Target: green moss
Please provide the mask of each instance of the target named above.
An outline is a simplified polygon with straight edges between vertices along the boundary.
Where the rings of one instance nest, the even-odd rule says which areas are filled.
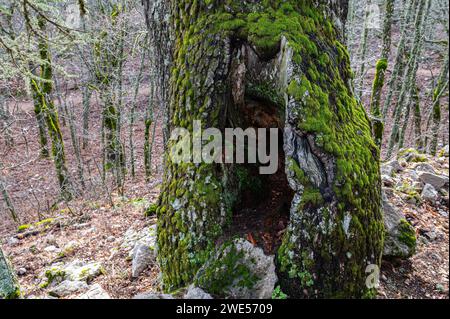
[[[242,260],[244,253],[243,251],[238,252],[235,246],[231,241],[221,246],[216,258],[207,264],[202,268],[194,281],[195,285],[202,288],[216,296],[224,297],[231,286],[252,289],[254,285],[259,278],[252,273]]]
[[[21,297],[20,287],[14,270],[8,258],[3,252],[0,247],[0,299],[17,299]]]
[[[149,206],[145,212],[145,216],[147,217],[151,217],[156,216],[158,208],[159,207],[158,204],[154,203]]]
[[[54,222],[54,218],[49,218],[45,219],[36,223],[35,226],[39,227],[40,226],[46,226],[50,225]]]
[[[378,147],[382,147],[381,146],[384,130],[384,125],[381,119],[382,116],[380,106],[380,102],[381,92],[384,85],[385,75],[388,65],[388,60],[384,58],[377,61],[375,77],[373,82],[371,102],[370,101],[371,106],[372,122],[372,130],[375,141]]]
[[[398,159],[406,159],[407,161],[415,163],[419,163],[428,162],[426,155],[421,153],[417,150],[412,148],[408,148],[400,151],[397,156]]]
[[[25,231],[31,228],[33,226],[30,224],[23,224],[25,225],[21,225],[19,226],[17,231],[20,233]]]
[[[47,288],[49,285],[58,280],[63,280],[66,275],[66,272],[60,268],[56,266],[46,270],[44,274],[46,280],[41,284],[40,283],[40,288]]]
[[[400,241],[401,242],[407,246],[413,251],[415,252],[417,243],[416,233],[414,228],[407,220],[403,219],[400,221],[399,230],[399,237],[398,237]]]
[[[277,286],[274,290],[272,294],[272,299],[279,299],[281,300],[288,299],[288,296],[282,291],[280,286]]]

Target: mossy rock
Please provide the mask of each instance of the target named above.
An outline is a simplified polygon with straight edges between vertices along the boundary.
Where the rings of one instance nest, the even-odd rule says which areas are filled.
[[[407,162],[417,163],[421,163],[428,162],[428,159],[425,154],[420,153],[418,150],[411,148],[407,149],[404,149],[399,151],[397,158],[400,160],[403,159]]]
[[[384,194],[383,199],[384,219],[386,234],[384,244],[384,258],[397,258],[406,259],[414,255],[416,251],[417,241],[415,229],[396,208],[389,203],[387,198]]]
[[[90,262],[88,263],[77,260],[75,260],[68,264],[58,263],[54,264],[49,268],[45,270],[43,280],[41,284],[41,288],[45,288],[49,286],[53,286],[62,282],[65,280],[74,281],[80,281],[89,282],[96,277],[104,273],[104,269],[102,267],[100,263],[94,262]]]
[[[274,257],[264,255],[262,249],[254,247],[251,243],[243,239],[234,239],[236,240],[226,242],[219,248],[217,252],[198,272],[194,280],[194,285],[200,288],[214,296],[219,298],[242,299],[271,299],[277,277],[275,273]]]

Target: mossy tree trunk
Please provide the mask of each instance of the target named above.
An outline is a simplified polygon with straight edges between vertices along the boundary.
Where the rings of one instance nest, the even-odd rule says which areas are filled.
[[[385,74],[388,67],[388,61],[391,49],[391,34],[395,0],[387,0],[385,7],[385,14],[383,26],[383,46],[381,56],[376,65],[376,72],[373,84],[371,100],[370,101],[370,107],[372,118],[372,128],[374,137],[377,144],[381,149],[384,128],[383,125],[381,107],[380,108],[381,100],[381,95],[385,80]]]
[[[45,116],[42,109],[41,105],[40,92],[35,87],[31,81],[31,88],[33,96],[34,107],[34,111],[36,118],[38,126],[39,140],[41,151],[41,156],[45,157],[49,156],[48,146],[47,131],[45,123]]]
[[[431,138],[429,150],[431,155],[436,155],[437,153],[438,138],[441,121],[441,109],[440,100],[443,95],[448,87],[449,58],[449,56],[447,55],[444,63],[436,86],[433,95],[433,105],[431,117],[432,119]]]
[[[98,86],[99,95],[102,102],[102,137],[104,150],[103,167],[103,174],[105,174],[106,170],[113,169],[117,179],[118,187],[122,186],[123,176],[125,173],[125,159],[124,148],[120,139],[121,121],[121,90],[123,54],[123,38],[124,34],[122,30],[118,31],[119,37],[117,38],[113,37],[113,32],[102,30],[95,44],[93,55],[94,59],[95,79]],[[100,6],[99,9],[113,29],[124,27],[118,25],[117,18],[125,9],[119,5],[114,4],[107,6]]]
[[[247,104],[255,101],[273,108],[278,117],[273,122],[284,131],[284,148],[287,178],[294,195],[290,210],[290,222],[276,257],[281,287],[291,297],[317,298],[326,297],[361,297],[370,292],[365,284],[367,264],[380,265],[384,230],[381,207],[379,164],[379,151],[371,135],[370,121],[363,108],[353,96],[351,84],[352,73],[342,31],[347,11],[347,1],[236,1],[225,4],[221,1],[144,1],[149,27],[159,22],[159,35],[173,39],[172,54],[165,59],[171,74],[168,101],[170,118],[169,129],[180,127],[193,131],[193,120],[202,120],[203,129],[213,127],[220,128],[237,126],[247,110]],[[232,221],[233,210],[241,192],[236,166],[229,164],[175,164],[166,156],[164,180],[158,207],[158,255],[165,290],[172,291],[189,284],[198,270],[212,254]],[[171,19],[158,19],[168,12]]]
[[[359,56],[360,68],[358,73],[359,81],[358,80],[357,95],[358,99],[361,100],[363,95],[364,87],[364,81],[366,70],[366,63],[367,63],[366,59],[368,43],[369,33],[369,20],[371,11],[372,0],[367,0],[365,4],[366,8],[365,7],[365,12],[363,32],[363,36],[361,37],[361,41],[359,51]]]
[[[52,145],[52,156],[55,164],[56,172],[60,187],[62,196],[67,200],[72,199],[72,190],[66,163],[64,141],[60,127],[60,123],[58,113],[51,96],[53,89],[53,71],[51,55],[47,40],[41,34],[38,38],[38,48],[41,61],[39,78],[35,79],[31,79],[31,84],[34,96],[35,110],[39,122],[45,120],[46,126]],[[40,17],[38,24],[41,32],[45,35],[45,28],[46,22],[44,18]],[[41,124],[39,124],[40,138],[46,135],[41,135]]]
[[[403,81],[398,99],[395,104],[394,109],[394,119],[391,134],[389,140],[387,156],[390,157],[394,151],[395,146],[400,143],[402,118],[408,123],[410,111],[409,94],[416,84],[417,72],[419,65],[420,52],[422,51],[423,38],[424,18],[427,18],[430,7],[430,0],[427,1],[420,1],[416,13],[414,22],[415,30],[413,43],[409,58],[406,67],[407,67],[404,81]]]
[[[415,146],[419,151],[423,151],[424,147],[424,142],[422,134],[422,109],[421,111],[420,101],[419,88],[416,83],[413,89],[412,87],[411,94],[411,99],[412,107],[414,110],[414,130]]]
[[[0,299],[16,299],[20,298],[20,288],[18,282],[17,277],[13,268],[9,260],[0,247]]]
[[[412,0],[408,5],[404,17],[404,22],[402,25],[401,35],[398,46],[392,74],[389,80],[388,84],[388,88],[383,108],[383,118],[385,119],[391,109],[391,105],[394,94],[398,86],[399,79],[403,76],[404,70],[404,66],[405,52],[408,39],[409,26],[411,22],[414,19],[417,7],[420,1],[416,0]]]

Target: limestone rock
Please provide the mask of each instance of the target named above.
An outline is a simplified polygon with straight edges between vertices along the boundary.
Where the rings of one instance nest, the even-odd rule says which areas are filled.
[[[146,245],[142,243],[137,243],[132,252],[132,277],[137,278],[143,270],[144,270],[150,265],[156,262],[156,255],[154,249],[151,247]]]
[[[384,245],[384,257],[391,257],[408,258],[415,254],[416,248],[416,236],[414,228],[408,223],[402,213],[397,210],[394,206],[390,204],[384,192],[383,191],[382,201],[384,213],[384,220],[386,235]]]
[[[423,190],[421,195],[422,199],[431,203],[434,204],[439,200],[439,194],[433,186],[429,184],[426,184]]]
[[[427,163],[418,163],[418,164],[414,166],[414,170],[418,172],[425,172],[433,174],[436,174],[436,172],[434,168],[431,164]]]
[[[49,268],[45,271],[44,276],[43,283],[40,285],[43,287],[54,286],[66,280],[73,281],[81,281],[88,282],[100,275],[103,271],[101,264],[96,262],[86,262],[75,260],[68,264],[58,263],[54,264]]]
[[[432,185],[436,190],[439,190],[449,185],[449,176],[439,175],[425,172],[419,175],[420,180],[424,183]]]
[[[393,178],[394,174],[401,172],[404,168],[403,167],[398,160],[394,160],[389,162],[388,162],[381,165],[381,171],[382,175],[385,175]]]
[[[136,230],[132,227],[125,232],[123,240],[121,247],[129,252],[129,257],[132,258],[134,249],[139,245],[145,245],[151,249],[156,251],[156,224],[145,228],[140,231]]]
[[[407,162],[418,162],[416,163],[423,162],[427,162],[428,160],[426,156],[427,155],[422,154],[418,151],[415,149],[412,148],[408,149],[404,149],[399,151],[398,155],[398,159],[399,161],[404,160]]]
[[[202,289],[194,286],[195,285],[190,285],[184,296],[184,299],[213,299],[211,295],[207,293]]]
[[[97,283],[90,287],[88,291],[78,296],[76,299],[111,299],[110,295]]]
[[[86,282],[82,281],[78,281],[64,280],[64,281],[52,288],[49,292],[50,295],[54,297],[63,297],[79,292],[86,290],[89,288]]]
[[[275,271],[274,256],[266,256],[261,248],[254,247],[251,243],[243,239],[236,239],[232,241],[224,243],[218,250],[216,254],[210,258],[202,268],[198,272],[194,280],[194,285],[216,297],[222,298],[241,299],[270,299],[277,279]]]

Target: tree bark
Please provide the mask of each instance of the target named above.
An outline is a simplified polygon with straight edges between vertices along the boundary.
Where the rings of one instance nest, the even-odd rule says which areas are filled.
[[[20,290],[17,278],[14,270],[11,264],[7,258],[4,254],[0,246],[0,299],[16,299],[20,298]]]
[[[163,74],[171,74],[168,90],[169,130],[182,126],[192,132],[194,120],[202,120],[203,129],[247,126],[276,127],[284,130],[283,140],[285,171],[288,186],[294,194],[286,213],[290,214],[289,223],[276,257],[277,269],[282,289],[291,297],[314,298],[338,297],[357,298],[372,293],[365,285],[367,264],[380,265],[384,230],[381,208],[379,161],[379,150],[372,139],[370,121],[362,106],[354,99],[351,83],[352,72],[342,32],[347,12],[347,1],[286,1],[269,4],[259,1],[236,1],[225,6],[221,1],[197,2],[144,0],[149,28],[159,23],[159,33],[173,40],[172,54],[166,56]],[[227,237],[235,235],[226,230],[233,229],[235,207],[244,192],[237,164],[175,164],[166,156],[164,180],[157,210],[159,262],[165,290],[172,291],[189,284],[198,270]],[[261,120],[259,113],[267,114],[270,124]],[[166,48],[166,43],[158,43]]]
[[[391,34],[395,0],[386,0],[385,13],[383,32],[383,47],[381,56],[376,65],[376,72],[373,84],[372,94],[370,102],[370,107],[372,118],[372,128],[374,137],[377,144],[381,149],[384,128],[380,103],[381,105],[381,94],[384,86],[385,78],[385,74],[388,67],[388,62],[391,49]]]

